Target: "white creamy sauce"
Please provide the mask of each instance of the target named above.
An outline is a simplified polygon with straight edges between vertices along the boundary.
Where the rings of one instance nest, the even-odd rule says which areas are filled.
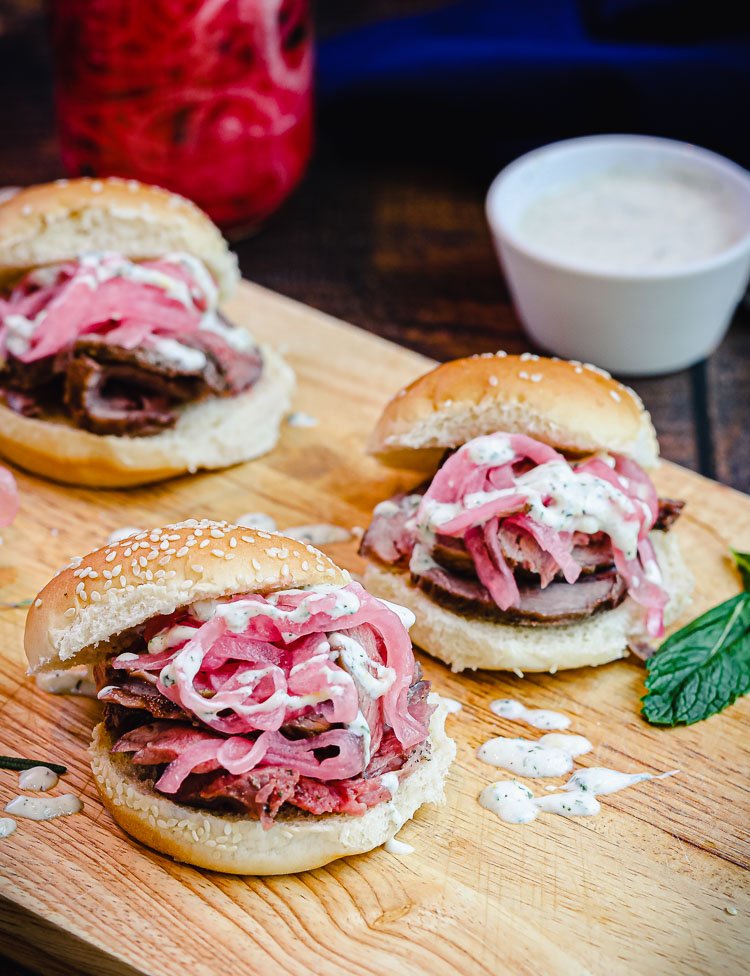
[[[569,817],[597,815],[602,809],[596,795],[607,795],[644,781],[675,775],[677,771],[671,771],[657,775],[647,773],[639,774],[628,774],[605,768],[590,767],[576,771],[562,788],[564,792],[557,792],[536,798],[529,789],[515,781],[501,781],[485,787],[479,798],[479,804],[494,813],[502,820],[509,823],[528,823],[535,819],[540,811]],[[566,738],[583,738],[575,735]]]
[[[601,270],[620,271],[637,271],[677,269],[723,251],[740,238],[741,230],[730,196],[716,181],[672,167],[645,171],[620,167],[573,181],[539,197],[529,205],[520,218],[517,229],[519,239],[544,255]]]
[[[571,720],[563,714],[549,710],[528,708],[518,701],[510,699],[499,699],[491,702],[490,709],[496,715],[514,721],[521,721],[535,728],[547,730],[561,730],[569,727]]]
[[[363,754],[364,758],[363,769],[369,765],[371,757],[371,733],[370,728],[362,711],[359,710],[355,720],[347,725],[348,730],[362,739],[363,745]]]
[[[218,335],[234,350],[240,352],[247,352],[255,347],[255,342],[252,336],[246,329],[233,326],[221,319],[213,308],[209,308],[204,314],[200,323],[201,330],[212,332]]]
[[[312,428],[318,426],[318,419],[313,415],[300,411],[289,413],[286,419],[286,423],[290,426],[300,428]]]
[[[533,821],[538,813],[533,794],[528,788],[514,780],[493,783],[484,788],[479,797],[480,805],[497,815],[502,820],[509,823],[527,823]]]
[[[596,795],[609,795],[632,785],[649,780],[666,778],[678,774],[677,770],[669,771],[658,775],[646,773],[629,774],[606,768],[596,767],[589,767],[576,771],[562,788],[567,791],[579,792]]]
[[[499,438],[495,435],[487,435],[475,438],[467,443],[467,451],[472,461],[477,465],[500,466],[514,460],[516,454],[509,439]]]
[[[83,805],[80,799],[72,794],[64,794],[58,797],[42,798],[36,798],[21,796],[16,797],[5,806],[4,811],[16,817],[40,821],[76,814],[82,810]]]
[[[328,635],[330,646],[332,651],[338,652],[340,663],[371,698],[376,699],[383,697],[392,686],[396,678],[395,670],[371,660],[360,643],[343,633],[335,632]]]
[[[382,786],[390,791],[392,798],[396,793],[399,786],[399,779],[397,773],[393,772],[385,773],[380,777]]]
[[[184,625],[175,625],[155,635],[148,643],[147,647],[150,654],[158,654],[185,641],[193,638],[196,632],[196,628]],[[119,660],[128,660],[127,656],[124,654],[119,655]],[[133,659],[137,656],[133,654]]]
[[[261,512],[248,512],[239,516],[236,520],[236,524],[243,527],[259,529],[264,531],[273,532],[277,531],[277,522],[271,515]]]
[[[449,697],[440,694],[440,700],[444,705],[448,714],[455,714],[461,711],[463,707],[461,702]]]
[[[346,528],[328,523],[317,523],[306,525],[292,526],[281,531],[283,535],[301,542],[317,546],[346,541],[351,538],[351,533]]]
[[[126,526],[112,532],[107,539],[107,545],[113,545],[143,531],[139,528],[131,526]]]
[[[426,545],[420,543],[416,543],[413,548],[409,564],[410,572],[420,577],[438,566]]]
[[[154,339],[151,343],[151,347],[157,352],[160,357],[177,368],[188,371],[199,371],[207,364],[207,357],[202,351],[185,345],[174,339],[161,337]]]
[[[517,738],[496,737],[479,746],[476,754],[481,761],[521,775],[533,778],[562,776],[573,768],[573,759],[570,753],[558,748],[550,748],[533,741]]]
[[[14,833],[17,827],[16,821],[8,817],[0,817],[0,838],[4,838]]]
[[[410,609],[399,604],[396,604],[379,597],[379,602],[385,606],[399,617],[399,620],[406,630],[410,630],[416,621],[416,616]]]
[[[600,812],[601,807],[594,794],[581,791],[574,791],[566,793],[556,793],[537,798],[533,801],[539,810],[568,817],[583,816],[592,816]]]
[[[65,670],[51,670],[36,675],[35,679],[37,687],[48,694],[77,695],[88,697],[96,697],[96,688],[90,666],[78,665]]]
[[[45,792],[54,788],[60,779],[54,771],[45,766],[36,766],[19,772],[19,788],[32,791]]]
[[[398,840],[396,838],[392,838],[387,840],[384,846],[386,852],[396,855],[407,855],[413,853],[415,849],[413,846]]]
[[[572,757],[576,757],[590,752],[593,748],[592,743],[585,737],[581,735],[557,733],[547,733],[536,742],[544,748],[550,748],[559,749]]]

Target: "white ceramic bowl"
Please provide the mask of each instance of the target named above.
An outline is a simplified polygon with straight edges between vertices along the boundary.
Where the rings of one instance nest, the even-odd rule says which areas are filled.
[[[564,357],[590,361],[622,375],[650,375],[684,369],[710,354],[721,341],[750,276],[750,173],[719,155],[695,146],[665,139],[627,135],[602,135],[569,140],[542,147],[515,160],[498,175],[487,194],[486,212],[499,256],[518,313],[532,339],[542,347]],[[728,194],[740,232],[739,239],[722,251],[672,270],[602,271],[574,261],[546,256],[518,236],[519,221],[532,201],[575,180],[622,168],[653,171],[654,167],[691,173],[720,185],[724,194]]]

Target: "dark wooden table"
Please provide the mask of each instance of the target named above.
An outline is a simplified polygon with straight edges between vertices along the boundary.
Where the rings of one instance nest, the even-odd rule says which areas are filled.
[[[307,177],[298,192],[258,236],[236,244],[245,277],[440,360],[501,347],[514,353],[530,348],[513,310],[493,252],[483,214],[487,178],[429,159],[360,155],[328,125],[323,108],[317,151]],[[672,376],[631,381],[651,412],[658,431],[664,456],[740,489],[750,492],[750,439],[745,435],[750,415],[750,310],[740,310],[722,346],[707,362]],[[0,36],[0,185],[22,185],[62,176],[54,130],[49,59],[43,24],[34,16],[10,36]],[[317,5],[320,34],[385,15],[438,5],[434,0],[328,0]],[[7,976],[23,976],[28,972],[10,963],[3,968]]]
[[[260,234],[237,245],[243,271],[249,278],[362,327],[440,359],[500,348],[515,352],[530,348],[513,310],[492,249],[482,209],[488,179],[429,157],[423,160],[398,155],[358,153],[327,118],[324,105],[316,154],[304,184]],[[750,491],[750,439],[744,436],[750,413],[750,311],[740,311],[724,343],[708,362],[673,376],[633,381],[653,416],[665,456],[743,490]],[[0,185],[23,184],[61,176],[54,130],[49,62],[42,24],[35,20],[12,37],[0,38]],[[319,3],[320,33],[400,9],[430,6],[425,0],[371,0],[354,5],[337,0]]]

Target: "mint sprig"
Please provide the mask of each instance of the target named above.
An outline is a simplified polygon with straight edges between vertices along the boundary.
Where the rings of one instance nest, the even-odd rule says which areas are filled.
[[[658,651],[647,663],[646,695],[642,699],[643,705],[642,714],[653,725],[693,724],[721,711],[750,690],[750,554],[730,550],[742,578],[744,591],[708,611],[669,637]]]

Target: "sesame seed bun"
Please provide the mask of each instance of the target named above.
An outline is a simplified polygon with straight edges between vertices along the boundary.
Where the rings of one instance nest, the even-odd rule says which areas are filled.
[[[281,424],[289,409],[295,381],[293,372],[280,355],[269,347],[264,347],[262,376],[249,390],[231,397],[212,397],[176,408],[178,418],[174,427],[153,435],[141,437],[99,435],[77,427],[66,417],[29,417],[18,414],[0,402],[0,454],[16,465],[31,472],[62,483],[108,488],[141,485],[200,470],[220,468],[252,459],[270,451],[278,441]]]
[[[498,431],[526,434],[559,450],[579,455],[604,450],[620,453],[649,468],[658,462],[658,445],[651,419],[637,394],[595,366],[526,354],[520,356],[497,353],[455,360],[439,365],[400,391],[387,404],[370,439],[368,450],[388,465],[434,471],[445,449],[457,447],[476,437]]]
[[[349,575],[316,549],[280,535],[208,520],[192,521],[141,532],[77,559],[51,580],[34,601],[27,617],[25,647],[31,671],[89,662],[117,650],[119,636],[150,619],[199,600],[324,584],[341,587],[351,581]],[[367,852],[391,839],[424,803],[442,803],[445,780],[456,746],[444,733],[445,708],[440,706],[432,716],[428,736],[429,752],[399,784],[391,799],[368,810],[363,816],[282,811],[268,831],[257,820],[242,814],[217,812],[178,802],[154,789],[138,772],[128,756],[112,753],[113,739],[103,723],[95,728],[90,749],[92,772],[103,802],[117,823],[137,840],[180,861],[208,869],[237,874],[283,874],[316,868],[340,857]]]
[[[324,584],[345,586],[351,577],[316,548],[282,536],[221,522],[194,519],[181,523],[144,531],[75,559],[44,587],[33,602],[27,617],[24,642],[30,673],[89,662],[107,652],[119,636],[159,614],[168,614],[195,601],[246,593],[266,594],[276,590]]]
[[[186,252],[200,259],[211,271],[218,283],[222,300],[230,296],[239,278],[236,259],[220,232],[207,215],[189,200],[160,188],[133,180],[84,178],[37,185],[23,189],[0,204],[0,287],[7,286],[29,269],[74,259],[84,251],[116,251],[135,261],[156,258],[172,251]]]
[[[457,747],[444,731],[446,709],[440,706],[431,718],[429,733],[430,754],[400,783],[391,800],[377,804],[361,816],[338,814],[315,815],[297,812],[279,816],[267,831],[260,822],[240,814],[220,813],[176,803],[138,778],[132,764],[124,755],[111,753],[112,741],[103,724],[97,725],[90,749],[91,766],[101,798],[117,823],[128,833],[148,846],[183,862],[226,873],[254,875],[286,874],[315,869],[339,858],[369,852],[392,838],[423,804],[444,803],[444,783]]]

